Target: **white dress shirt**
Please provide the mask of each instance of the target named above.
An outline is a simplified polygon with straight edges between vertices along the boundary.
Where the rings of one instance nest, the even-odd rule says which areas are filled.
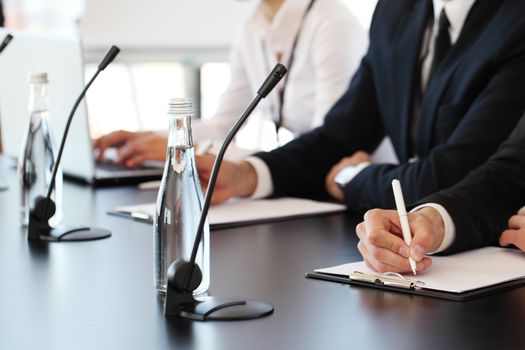
[[[434,19],[433,24],[428,27],[423,39],[421,54],[422,67],[421,78],[421,87],[423,92],[428,82],[428,81],[434,53],[434,44],[439,28],[439,15],[444,8],[450,23],[449,32],[452,46],[458,39],[468,14],[475,0],[433,0],[434,14]],[[257,187],[253,195],[254,198],[260,198],[270,195],[273,191],[273,185],[269,170],[263,161],[254,157],[247,159],[256,170],[258,178]],[[349,182],[363,170],[367,167],[361,165],[358,169],[353,166],[356,171],[353,171],[351,176],[347,178]]]
[[[366,31],[344,5],[336,0],[317,0],[305,18],[302,27],[295,51],[293,64],[287,75],[283,109],[283,126],[296,135],[310,130],[322,124],[326,113],[346,89],[366,50],[368,43]],[[195,140],[209,139],[222,140],[237,119],[253,99],[260,86],[276,63],[279,55],[282,63],[287,66],[290,59],[291,49],[302,19],[310,0],[285,0],[271,21],[266,18],[259,3],[245,21],[238,33],[238,37],[232,48],[230,56],[231,80],[222,98],[214,117],[201,122],[195,122],[192,127]],[[265,118],[276,121],[278,117],[279,102],[278,91],[282,86],[282,82],[259,104],[258,110]]]

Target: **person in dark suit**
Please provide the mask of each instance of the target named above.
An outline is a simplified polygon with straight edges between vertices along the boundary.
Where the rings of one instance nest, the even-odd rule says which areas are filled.
[[[410,267],[407,261],[408,253],[417,261],[417,269],[420,271],[430,266],[432,260],[424,255],[430,252],[448,254],[485,246],[508,245],[513,244],[525,252],[525,206],[525,157],[525,114],[510,137],[484,165],[468,174],[468,176],[453,187],[431,195],[420,201],[421,205],[408,216],[413,237],[410,248],[402,241],[397,211],[373,209],[365,214],[364,222],[358,225],[357,231],[360,241],[358,247],[368,265],[373,269],[383,272],[387,271],[410,272]]]
[[[347,91],[328,113],[323,126],[269,153],[259,153],[247,162],[222,164],[213,202],[220,202],[233,195],[261,197],[270,195],[321,198],[333,197],[344,200],[350,210],[364,211],[373,207],[392,208],[394,204],[390,183],[395,177],[401,181],[406,200],[411,202],[455,184],[471,170],[483,164],[511,132],[525,108],[522,89],[525,85],[525,22],[522,18],[525,8],[525,2],[513,0],[444,1],[440,0],[380,0],[375,11],[370,31],[370,47]],[[367,154],[372,152],[385,135],[390,136],[401,164],[367,164]],[[213,157],[207,156],[197,158],[199,173],[204,183],[208,179]]]

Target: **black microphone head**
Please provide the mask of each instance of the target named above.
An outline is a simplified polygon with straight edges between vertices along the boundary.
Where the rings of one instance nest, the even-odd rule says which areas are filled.
[[[287,68],[283,65],[279,63],[277,63],[258,91],[257,94],[264,98],[270,93],[280,80],[284,77],[287,72]]]
[[[7,47],[13,38],[14,37],[10,34],[7,34],[6,36],[0,45],[0,53]]]
[[[98,66],[99,70],[103,70],[110,64],[120,51],[120,50],[117,46],[113,45],[108,51],[101,61]]]

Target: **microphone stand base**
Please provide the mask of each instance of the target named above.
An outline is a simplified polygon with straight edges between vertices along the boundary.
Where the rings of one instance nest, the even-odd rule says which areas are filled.
[[[271,315],[274,310],[273,305],[260,301],[239,299],[239,300],[224,298],[206,297],[188,304],[180,306],[175,314],[181,317],[201,321],[234,321],[255,319],[265,317]]]
[[[102,239],[107,238],[111,236],[111,231],[105,229],[93,227],[77,226],[60,226],[50,229],[47,233],[38,235],[37,240],[45,242],[69,242],[88,241]]]
[[[33,241],[54,242],[88,241],[106,238],[111,236],[111,231],[99,228],[93,228],[85,226],[69,226],[61,225],[55,228],[50,226],[48,221],[55,214],[55,205],[54,200],[39,196],[34,200],[34,205],[29,214],[28,233],[28,240]]]

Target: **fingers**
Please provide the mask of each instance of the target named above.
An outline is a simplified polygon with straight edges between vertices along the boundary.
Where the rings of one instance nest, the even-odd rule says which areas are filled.
[[[369,154],[363,151],[357,151],[351,156],[349,160],[354,162],[354,164],[357,164],[370,161],[371,159]]]
[[[124,161],[120,161],[120,163],[123,163],[126,167],[130,168],[134,168],[139,166],[143,164],[146,160],[147,162],[151,158],[144,154],[140,154],[138,155],[133,155]]]
[[[224,202],[234,196],[238,195],[235,191],[234,180],[237,170],[234,164],[226,161],[221,164],[221,167],[217,179],[215,183],[215,187],[212,198],[211,203],[216,204]],[[203,191],[206,191],[211,175],[216,157],[214,155],[207,154],[199,156],[195,156],[197,168]]]
[[[514,245],[520,249],[520,250],[525,251],[525,207],[523,207],[518,211],[517,215],[513,215],[508,222],[509,229],[505,230],[500,237],[499,242],[502,246]]]
[[[520,250],[525,251],[525,230],[517,230],[509,229],[504,231],[500,237],[499,242],[502,246],[514,245],[520,249]]]
[[[396,211],[369,210],[364,217],[364,225],[357,228],[358,236],[368,248],[369,251],[374,251],[374,247],[383,248],[394,252],[406,258],[408,257],[408,247],[399,234],[399,230],[397,224],[391,224],[399,221]]]
[[[99,151],[97,155],[97,161],[103,160],[104,153],[107,148],[114,147],[119,147],[126,143],[130,139],[132,138],[134,133],[127,132],[127,131],[120,130],[108,134],[99,138],[94,141],[93,147]]]
[[[123,164],[128,167],[135,167],[140,165],[146,161],[153,160],[164,160],[166,152],[167,141],[164,137],[151,133],[146,133],[142,135],[144,136],[129,138],[125,144],[119,148],[117,152],[118,158],[115,163]]]
[[[384,272],[388,271],[395,272],[407,272],[411,270],[408,261],[408,247],[402,239],[398,236],[399,230],[398,228],[399,224],[397,213],[398,212],[374,209],[367,212],[364,217],[364,222],[360,223],[355,229],[360,240],[358,248],[368,266],[379,272]]]
[[[129,141],[125,145],[118,149],[117,153],[118,157],[115,162],[119,164],[123,164],[128,167],[133,167],[141,164],[148,159],[147,154],[148,150],[147,145],[139,140]]]
[[[365,262],[368,267],[378,272],[384,273],[385,272],[410,272],[410,266],[407,258],[402,257],[386,249],[382,249],[378,248],[370,251],[366,244],[360,241],[357,246],[359,251],[363,257]]]
[[[404,242],[400,228],[398,213],[393,210],[383,210],[375,209],[367,212],[364,217],[364,221],[357,226],[356,231],[360,240],[358,248],[368,266],[379,272],[410,272],[411,268],[408,259],[409,255],[413,257],[416,262],[416,267],[418,271],[428,268],[431,264],[431,260],[424,255],[434,243],[433,227],[425,216],[417,214],[410,214],[409,219],[411,230],[414,236],[410,247]]]
[[[508,223],[508,227],[511,229],[518,229],[525,228],[525,215],[523,214],[519,214],[523,209],[523,208],[518,211],[518,215],[514,215],[509,219]]]
[[[432,249],[435,245],[434,240],[435,236],[433,230],[433,226],[428,220],[425,216],[413,214],[409,214],[410,229],[413,234],[410,250],[410,256],[417,262],[421,261],[427,253],[432,251]]]
[[[360,241],[357,246],[367,266],[373,270],[383,273],[388,272],[411,273],[412,271],[408,258],[397,254],[387,249],[375,247],[370,248],[362,241]],[[430,258],[426,257],[416,263],[416,271],[422,271],[431,266],[432,262]]]
[[[341,201],[344,199],[344,194],[335,181],[335,178],[339,172],[334,166],[325,179],[325,187],[328,193],[331,196],[335,199]]]
[[[204,155],[198,156],[196,155],[195,157],[197,169],[200,179],[202,183],[207,183],[211,174],[212,169],[215,159],[215,155],[206,154]]]

